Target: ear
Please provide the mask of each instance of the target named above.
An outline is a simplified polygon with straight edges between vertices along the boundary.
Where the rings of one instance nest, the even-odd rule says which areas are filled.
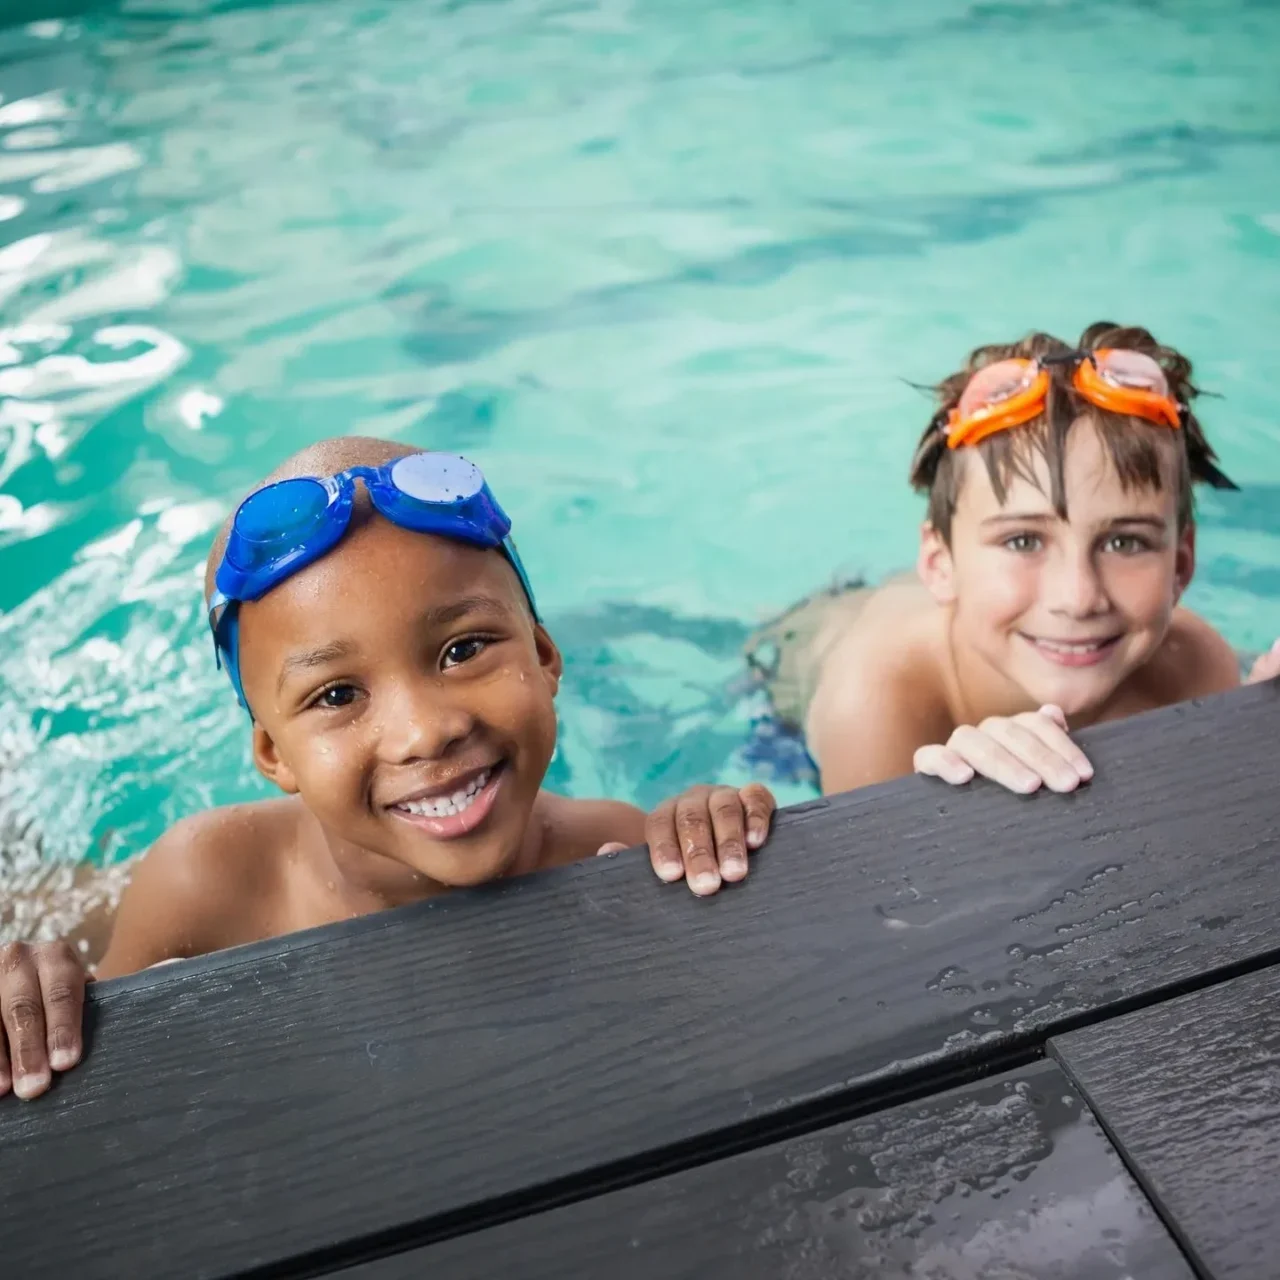
[[[1175,603],[1179,600],[1189,585],[1194,574],[1196,558],[1196,532],[1194,524],[1190,524],[1179,534],[1175,555]]]
[[[534,638],[539,667],[550,688],[553,698],[557,694],[563,670],[563,658],[558,648],[543,625],[539,623],[534,626]]]
[[[252,740],[252,755],[255,766],[263,777],[274,784],[287,794],[298,794],[299,787],[291,770],[281,757],[273,740],[264,728],[255,720],[253,725]]]
[[[916,568],[918,575],[937,603],[945,605],[955,602],[954,565],[950,549],[941,534],[930,522],[926,521],[921,525],[921,539]]]

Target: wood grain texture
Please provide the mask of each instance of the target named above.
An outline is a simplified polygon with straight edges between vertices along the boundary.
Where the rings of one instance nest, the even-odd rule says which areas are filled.
[[[35,1106],[0,1099],[0,1254],[18,1275],[217,1277],[387,1232],[425,1240],[474,1227],[480,1213],[518,1214],[524,1206],[708,1158],[714,1144],[763,1142],[764,1123],[814,1127],[893,1100],[904,1084],[951,1083],[965,1066],[1031,1045],[1075,1019],[1280,950],[1277,865],[1280,756],[1274,749],[1280,691],[1271,684],[1106,727],[1088,736],[1098,780],[1078,795],[1019,798],[986,785],[958,791],[915,777],[786,812],[746,884],[705,902],[656,881],[634,852],[108,983],[93,992],[91,1056]]]
[[[427,1276],[461,1280],[594,1280],[997,1280],[1195,1280],[1182,1254],[1058,1067],[1042,1063],[783,1143],[345,1271],[342,1280],[413,1280]]]
[[[1053,1040],[1052,1049],[1082,1089],[1135,1172],[1206,1275],[1218,1280],[1274,1280],[1280,1273],[1280,970],[1269,969]]]

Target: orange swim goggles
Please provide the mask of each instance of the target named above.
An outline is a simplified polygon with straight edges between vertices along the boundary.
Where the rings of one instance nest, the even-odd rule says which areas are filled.
[[[1176,430],[1183,425],[1185,407],[1172,397],[1164,370],[1154,358],[1137,350],[1101,349],[1094,351],[1075,351],[1035,359],[1011,358],[994,362],[975,373],[943,424],[949,449],[974,445],[995,434],[1029,422],[1045,410],[1051,379],[1050,366],[1075,365],[1071,383],[1078,394],[1093,405],[1113,413],[1132,415]]]

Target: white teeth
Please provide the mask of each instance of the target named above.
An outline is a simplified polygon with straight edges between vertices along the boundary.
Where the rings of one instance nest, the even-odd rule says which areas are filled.
[[[1042,647],[1056,652],[1067,653],[1090,653],[1098,651],[1106,645],[1107,641],[1072,643],[1059,642],[1045,639],[1039,639],[1035,642]]]
[[[418,816],[441,817],[452,816],[465,811],[473,804],[476,796],[486,784],[491,775],[491,770],[486,769],[472,779],[466,786],[449,795],[436,798],[401,802],[397,807]]]

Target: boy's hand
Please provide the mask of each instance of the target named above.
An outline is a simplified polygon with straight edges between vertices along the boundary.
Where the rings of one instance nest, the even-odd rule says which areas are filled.
[[[963,785],[979,774],[1017,793],[1032,793],[1043,784],[1057,792],[1069,792],[1093,777],[1093,768],[1084,754],[1068,735],[1065,715],[1059,707],[1047,703],[1036,712],[986,719],[979,727],[959,726],[945,745],[934,744],[918,749],[913,760],[915,771],[940,778],[952,785]]]
[[[1277,640],[1269,651],[1257,658],[1250,671],[1246,684],[1260,683],[1274,678],[1280,674],[1280,640]]]
[[[21,1099],[33,1099],[49,1089],[53,1071],[64,1071],[76,1066],[82,1055],[82,1018],[86,973],[74,950],[65,942],[30,944],[17,942],[0,945],[0,1098],[11,1089]]]
[[[758,850],[767,840],[776,802],[770,790],[755,782],[739,790],[728,786],[699,785],[660,805],[646,818],[646,837],[652,866],[659,878],[669,883],[684,878],[693,892],[701,897],[715,893],[724,881],[742,881],[748,873],[748,851]],[[622,850],[621,844],[606,844],[599,852],[603,854]]]

